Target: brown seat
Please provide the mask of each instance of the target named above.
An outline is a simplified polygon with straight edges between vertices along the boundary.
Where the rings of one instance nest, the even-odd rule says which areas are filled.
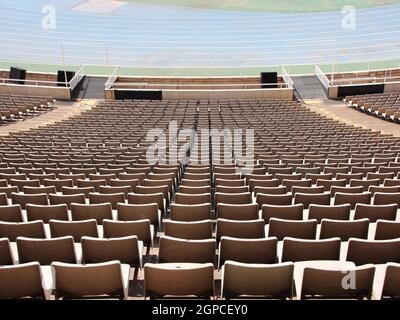
[[[322,219],[321,224],[320,236],[318,237],[321,239],[327,239],[335,237],[339,237],[342,241],[346,241],[350,238],[368,239],[369,222],[368,218],[357,220],[345,221],[326,219]]]
[[[211,203],[211,195],[210,193],[198,194],[190,194],[176,193],[175,196],[175,203],[180,204],[192,205],[197,204]]]
[[[150,194],[145,194],[129,193],[127,196],[127,200],[129,204],[157,204],[158,208],[161,212],[163,214],[165,209],[164,208],[164,198],[162,193]]]
[[[243,221],[245,220],[230,220],[218,218],[216,226],[216,238],[219,243],[222,236],[228,236],[238,238],[244,238],[248,239],[263,238],[265,237],[264,224],[264,220],[260,219]]]
[[[396,263],[387,263],[386,266],[385,276],[384,281],[382,286],[382,290],[381,299],[396,299],[396,298],[400,297],[399,283],[400,269],[400,265]]]
[[[0,266],[11,265],[15,264],[15,260],[13,255],[9,239],[7,238],[0,238]]]
[[[5,222],[0,222],[0,238],[8,238],[10,242],[15,242],[16,238],[20,236],[32,238],[37,238],[42,239],[46,238],[46,236],[43,221],[34,221],[32,222],[23,222],[19,223]]]
[[[89,200],[90,204],[95,204],[110,203],[112,208],[113,209],[117,209],[118,202],[119,203],[124,203],[125,201],[125,194],[123,193],[113,193],[109,194],[95,193],[90,193],[89,196]]]
[[[394,193],[386,193],[376,192],[374,195],[373,205],[378,205],[397,204],[399,207],[400,205],[400,192]]]
[[[398,206],[397,204],[381,205],[356,204],[355,210],[354,219],[359,219],[368,218],[372,224],[379,219],[388,220],[396,220]]]
[[[26,209],[27,220],[30,221],[41,220],[45,223],[48,223],[51,219],[68,221],[69,219],[68,212],[68,208],[66,204],[52,205],[46,206],[30,204],[27,204]]]
[[[84,194],[87,199],[89,197],[89,193],[91,193],[95,192],[95,191],[94,187],[62,187],[62,194],[65,195],[69,195]]]
[[[97,227],[97,223],[95,219],[89,219],[91,220],[77,221],[67,221],[51,220],[49,221],[50,233],[52,238],[58,237],[71,236],[73,237],[75,242],[80,242],[83,236],[95,237],[99,236]]]
[[[52,267],[55,277],[55,289],[54,294],[56,300],[65,297],[69,298],[101,296],[106,295],[122,299],[127,297],[127,275],[124,273],[120,261],[110,261],[104,263],[80,265],[74,265],[57,262],[52,263]]]
[[[70,208],[71,210],[71,204],[74,203],[86,204],[85,195],[83,194],[76,194],[66,195],[50,194],[50,205],[66,204],[69,210]]]
[[[109,239],[103,239],[87,237],[81,237],[82,255],[82,259],[85,264],[92,263],[99,263],[113,260],[117,260],[124,264],[128,264],[134,267],[142,267],[142,247],[143,245],[136,236],[127,236],[129,237],[124,237]]]
[[[258,213],[259,209],[257,204],[231,204],[219,203],[217,207],[218,218],[228,219],[229,220],[253,220],[259,218]]]
[[[195,221],[206,220],[211,218],[211,204],[209,203],[190,205],[173,203],[170,207],[171,215],[171,220],[184,221]]]
[[[364,298],[371,299],[373,283],[375,272],[375,267],[372,265],[366,265],[354,269],[346,270],[334,270],[320,269],[307,267],[304,269],[301,293],[301,299],[315,298],[322,299],[320,298],[341,299],[347,298],[354,299],[360,299]],[[350,274],[353,275],[356,286],[347,288],[343,286],[343,279]]]
[[[159,255],[159,262],[162,263],[180,262],[193,263],[214,263],[216,244],[214,239],[191,240],[181,239],[176,238],[168,236],[160,236]]]
[[[257,298],[261,297],[271,299],[292,299],[294,292],[294,284],[293,280],[294,264],[289,262],[280,264],[255,264],[243,263],[231,261],[227,261],[224,265],[222,271],[222,290],[221,294],[222,298],[241,298],[242,296],[247,298],[252,297]]]
[[[212,225],[211,220],[207,220],[190,222],[175,221],[171,220],[166,220],[164,224],[164,232],[166,236],[177,238],[194,240],[207,239],[212,238]]]
[[[292,198],[293,198],[292,194],[280,195],[258,193],[256,197],[256,203],[258,204],[259,208],[262,208],[264,204],[265,205],[274,205],[279,206],[277,205],[283,206],[287,206],[292,205]]]
[[[304,208],[304,209],[308,209],[310,205],[314,204],[321,205],[330,205],[330,202],[331,198],[330,193],[326,192],[318,194],[314,194],[296,193],[294,196],[294,204],[303,204]]]
[[[294,220],[287,220],[274,218],[270,218],[269,224],[268,237],[277,237],[278,241],[282,240],[286,237],[291,237],[301,239],[316,239],[317,224],[317,220],[306,220],[302,221]]]
[[[219,268],[228,260],[246,263],[260,263],[269,264],[278,262],[277,253],[277,240],[274,236],[270,238],[246,239],[235,238],[224,236],[220,238],[219,249],[219,262],[218,264]]]
[[[55,179],[44,179],[44,186],[53,186],[55,187],[57,192],[62,192],[62,188],[65,187],[73,187],[73,180],[71,179],[61,179],[63,180]]]
[[[95,190],[95,192],[99,192],[100,186],[105,186],[106,184],[106,180],[104,179],[94,180],[90,180],[78,179],[77,182],[77,186],[81,188],[82,187],[93,187]],[[73,185],[69,186],[72,187],[72,186]]]
[[[312,204],[314,205],[310,205],[309,210],[308,219],[315,219],[320,223],[323,218],[334,220],[349,220],[350,218],[350,214],[351,206],[348,204],[329,206],[331,205],[316,205]]]
[[[10,266],[2,266],[0,269],[0,298],[11,298],[15,299],[27,297],[38,298],[44,298],[45,294],[42,285],[42,275],[39,263],[35,262],[30,263]]]
[[[200,194],[209,193],[211,192],[210,187],[211,186],[206,186],[194,187],[181,185],[179,189],[179,192],[185,194]]]
[[[54,186],[40,187],[32,187],[27,186],[23,187],[23,192],[26,194],[40,194],[44,193],[48,195],[51,194],[55,194],[56,192],[56,190]]]
[[[155,264],[147,263],[144,268],[145,293],[145,297],[156,298],[162,298],[170,296],[176,297],[195,296],[201,298],[209,298],[214,296],[214,267],[212,263],[200,264],[185,263],[175,264]]]
[[[130,236],[134,235],[147,246],[153,246],[154,230],[147,218],[142,220],[130,221],[123,221],[103,220],[103,226],[104,238],[116,238]]]
[[[133,221],[147,219],[149,220],[151,225],[152,223],[157,229],[161,222],[157,204],[156,203],[144,204],[125,204],[119,203],[117,209],[117,219],[121,221]]]
[[[110,203],[87,204],[71,203],[71,216],[73,221],[80,221],[84,220],[95,219],[100,226],[103,222],[103,220],[108,219],[113,220],[112,212],[112,208]]]
[[[400,238],[400,222],[394,221],[381,220],[377,220],[375,234],[374,240],[387,240]]]
[[[271,205],[264,204],[262,208],[262,216],[261,216],[264,220],[266,224],[269,224],[271,218],[275,218],[291,220],[302,220],[303,218],[303,210],[304,208],[302,204],[288,205],[283,206]]]
[[[376,240],[372,241],[360,239],[350,239],[348,243],[348,248],[346,260],[349,261],[353,261],[357,265],[361,265],[370,263],[375,264],[384,264],[388,262],[400,262],[400,239],[390,240]]]
[[[12,205],[0,206],[0,221],[7,222],[23,222],[21,206],[18,204],[14,205]]]
[[[334,238],[322,240],[305,240],[287,237],[283,241],[282,258],[282,262],[290,261],[295,262],[301,261],[324,260],[339,260],[340,256],[340,252],[341,244],[340,238]]]
[[[349,204],[351,205],[351,209],[355,209],[355,206],[360,203],[365,204],[370,204],[371,200],[371,193],[367,192],[350,194],[344,193],[336,193],[335,197],[334,198],[334,205]]]
[[[74,246],[74,239],[70,236],[50,239],[34,239],[23,237],[18,237],[16,240],[18,250],[19,262],[22,263],[33,262],[37,261],[42,265],[49,265],[54,261],[70,263],[77,263]]]
[[[20,204],[22,209],[25,209],[27,204],[48,205],[48,199],[47,194],[43,193],[44,194],[31,194],[27,195],[27,194],[16,193],[12,193],[11,197],[13,205],[14,204]]]

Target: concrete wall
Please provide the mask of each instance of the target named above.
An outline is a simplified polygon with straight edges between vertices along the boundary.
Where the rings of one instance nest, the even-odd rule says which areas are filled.
[[[0,84],[0,94],[12,94],[19,95],[42,96],[50,96],[58,100],[71,100],[71,93],[69,88],[63,87],[38,86],[19,85],[6,84]]]
[[[391,83],[387,83],[385,84],[385,88],[384,92],[399,92],[400,90],[400,82],[395,82]]]
[[[289,100],[293,100],[293,89],[260,89],[256,90],[215,90],[211,91],[199,90],[188,91],[188,90],[181,91],[167,90],[163,90],[162,93],[163,99],[176,100],[217,100],[240,99],[270,99]]]

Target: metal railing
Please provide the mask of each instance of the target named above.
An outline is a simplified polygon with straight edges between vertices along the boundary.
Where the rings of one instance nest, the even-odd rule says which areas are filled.
[[[108,78],[106,83],[105,84],[105,88],[106,90],[110,90],[113,86],[118,78],[119,70],[119,68],[121,67],[117,66],[112,73]]]
[[[68,86],[70,87],[71,91],[76,87],[85,76],[84,69],[85,71],[85,66],[81,66],[81,68],[77,71],[72,79],[68,82]]]
[[[320,68],[318,65],[315,65],[315,74],[325,88],[327,89],[331,86],[331,82],[325,74]]]
[[[287,83],[245,83],[241,84],[231,83],[203,84],[184,84],[162,83],[134,83],[124,82],[122,83],[115,83],[110,87],[120,90],[171,90],[180,91],[203,90],[255,90],[278,89],[292,89],[291,85]]]
[[[286,70],[284,66],[282,66],[282,77],[285,82],[288,86],[289,89],[293,89],[294,88],[294,84],[293,81],[290,76]]]

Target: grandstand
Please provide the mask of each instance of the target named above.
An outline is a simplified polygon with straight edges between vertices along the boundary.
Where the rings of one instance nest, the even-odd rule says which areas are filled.
[[[161,1],[70,1],[66,4],[61,1],[47,1],[60,14],[60,28],[52,32],[32,28],[32,39],[17,36],[24,24],[17,18],[15,32],[4,26],[3,40],[10,40],[0,52],[0,299],[66,300],[71,299],[143,300],[168,299],[239,300],[307,300],[311,299],[392,300],[400,298],[400,76],[398,48],[395,43],[400,6],[394,2],[380,7],[373,1],[356,1],[361,27],[347,34],[336,25],[341,8],[309,0],[296,10],[284,9],[287,0],[269,9],[253,0],[239,10],[229,1],[214,4],[193,2]],[[9,1],[0,1],[0,15],[14,10],[26,18],[26,28],[38,17],[34,9],[47,3],[27,0],[24,8]],[[274,13],[275,19],[291,17],[287,26],[274,26],[265,38],[245,28]],[[171,20],[190,18],[208,22],[212,40],[198,40],[207,35],[181,29]],[[102,65],[99,51],[89,43],[84,51],[79,41],[68,43],[82,26],[82,36],[105,41],[107,60]],[[263,47],[272,34],[286,43],[270,51],[269,61],[281,60],[268,66]],[[168,33],[166,40],[149,36],[155,14],[161,17],[160,32]],[[239,31],[231,25],[218,29],[218,19],[242,26],[235,48],[230,48],[232,34]],[[166,42],[175,37],[177,56],[166,55]],[[43,52],[39,57],[33,44],[30,50],[21,50],[21,43],[28,45],[33,39]],[[133,26],[144,33],[140,41],[127,31]],[[128,62],[132,43],[144,43]],[[321,30],[308,37],[303,36],[310,25]],[[362,41],[370,28],[377,27],[377,35]],[[144,24],[126,22],[141,13]],[[222,45],[213,54],[213,41]],[[295,39],[292,30],[297,24],[300,28]],[[334,37],[318,38],[324,31]],[[300,26],[303,17],[309,26]],[[252,50],[247,47],[252,40],[255,44]],[[381,19],[377,25],[371,15]]]

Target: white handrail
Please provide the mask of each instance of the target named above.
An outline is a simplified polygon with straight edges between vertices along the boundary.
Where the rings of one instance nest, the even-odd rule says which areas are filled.
[[[327,77],[323,71],[322,71],[318,65],[315,65],[315,74],[322,84],[326,89],[329,89],[331,82]]]
[[[294,84],[293,81],[290,76],[286,70],[284,66],[282,66],[282,77],[287,85],[289,89],[293,89],[294,88]]]
[[[108,78],[106,83],[105,84],[105,88],[106,90],[110,90],[115,84],[115,83],[118,78],[119,68],[119,66],[117,66],[112,73]]]
[[[71,90],[75,90],[74,89],[84,77],[85,76],[84,72],[85,66],[83,65],[75,74],[73,78],[69,81],[68,86],[69,86]]]
[[[232,89],[242,88],[243,89],[249,89],[253,88],[260,89],[265,89],[261,86],[275,86],[278,88],[292,88],[289,83],[244,83],[240,84],[232,83],[218,83],[198,84],[194,83],[192,84],[188,83],[184,84],[180,83],[156,83],[125,82],[121,83],[114,83],[111,87],[117,88],[121,88],[128,89],[125,87],[137,87],[141,88],[152,87],[156,87],[161,90],[164,86],[166,89],[174,87],[177,88],[182,88],[182,90],[191,90],[194,88],[203,89],[210,89],[214,87],[218,88],[223,87],[232,87]]]

